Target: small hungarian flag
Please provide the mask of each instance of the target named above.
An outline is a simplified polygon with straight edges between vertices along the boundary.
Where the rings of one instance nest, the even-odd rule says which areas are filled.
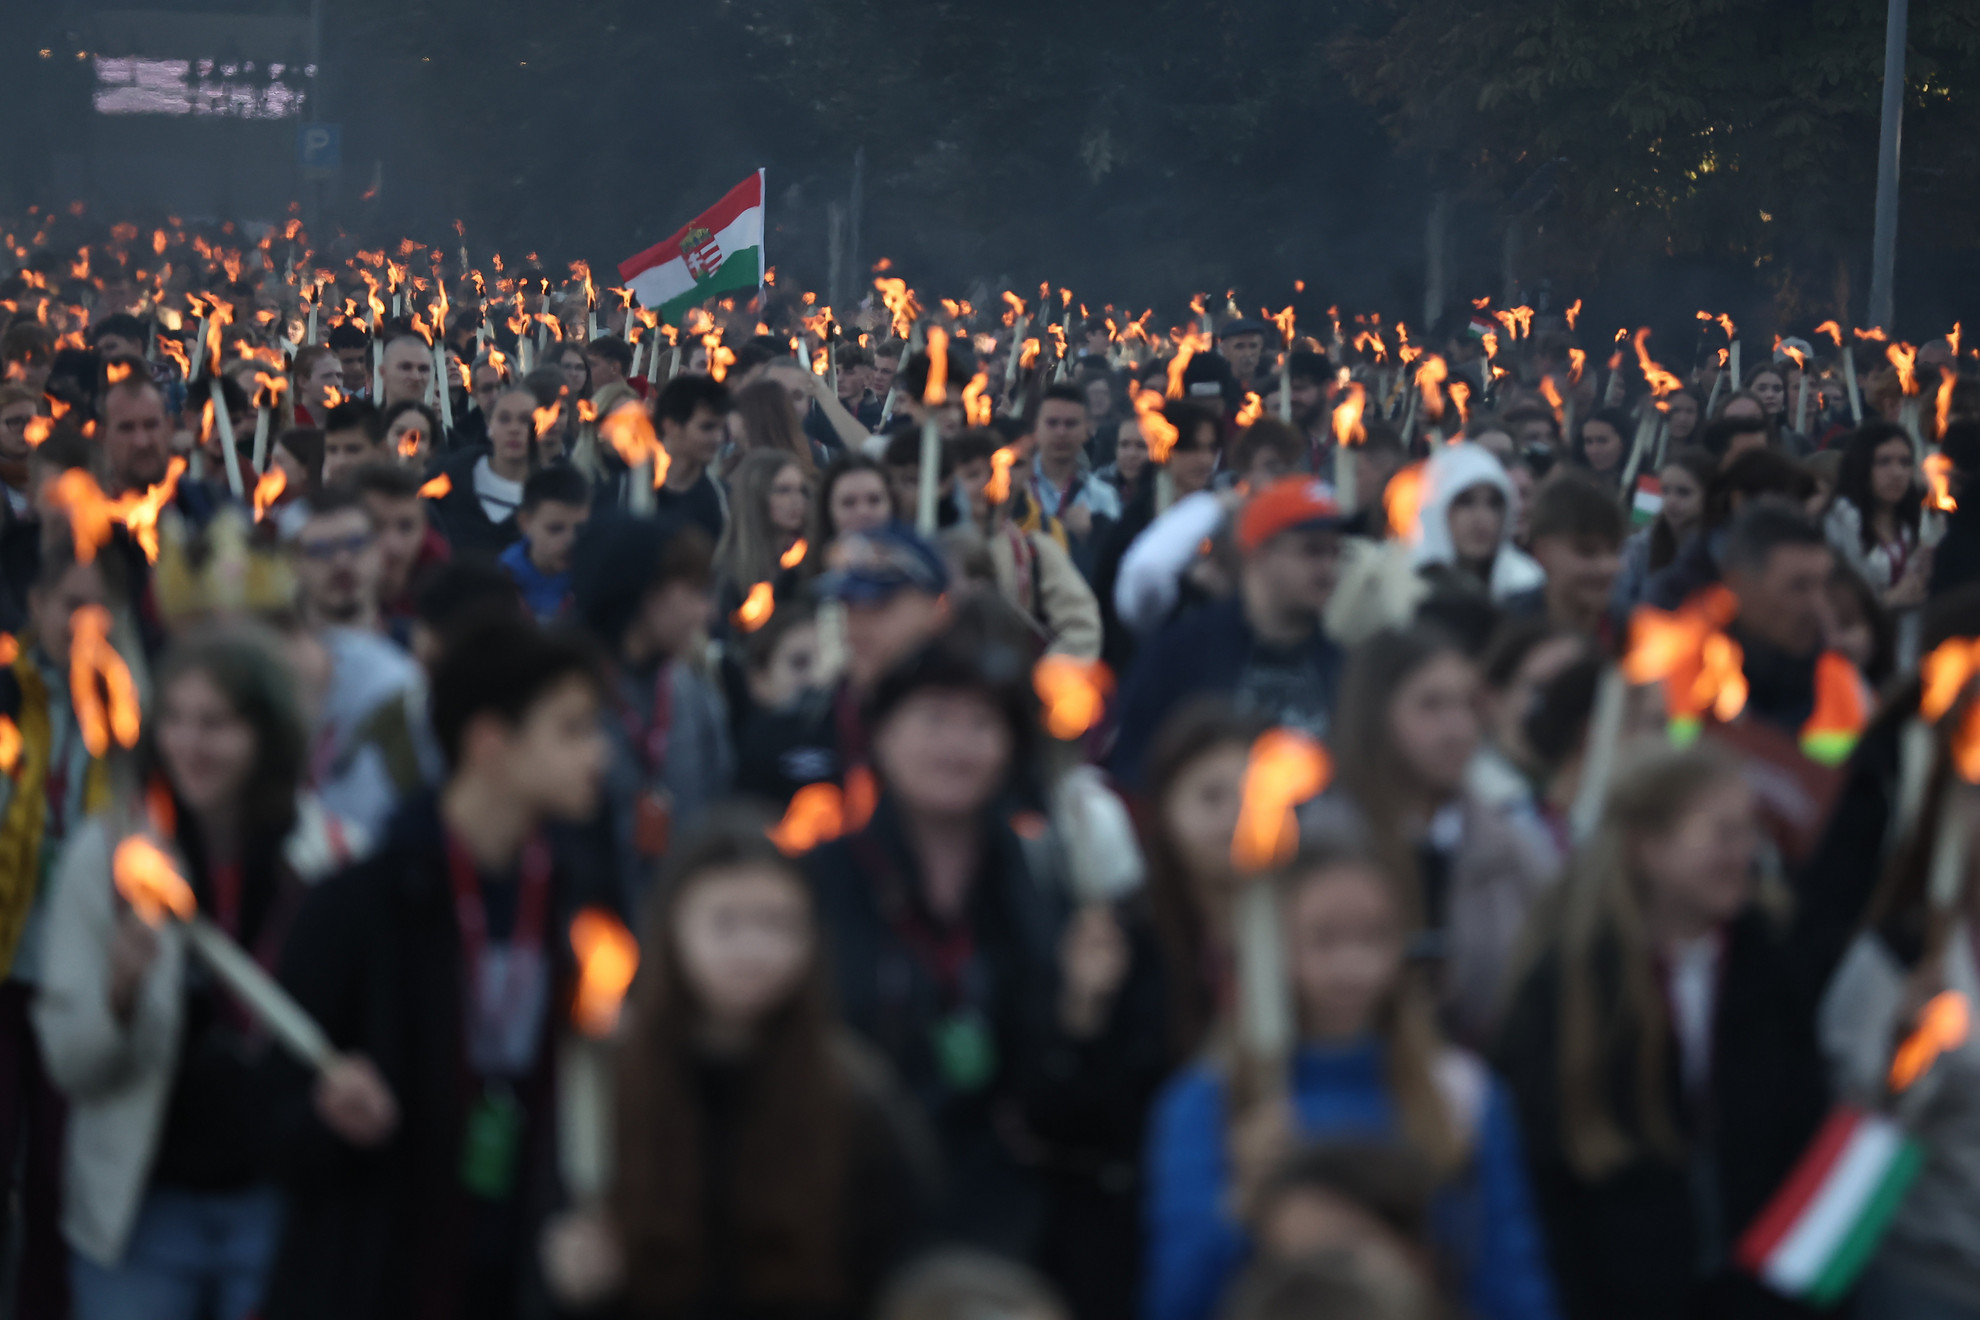
[[[1646,475],[1639,478],[1633,495],[1631,515],[1633,525],[1640,526],[1648,524],[1656,518],[1661,511],[1662,505],[1661,485],[1655,476]]]
[[[642,306],[656,311],[668,324],[681,325],[687,310],[717,295],[756,290],[762,282],[764,229],[763,172],[761,168],[667,240],[619,264],[620,280],[637,295]]]
[[[1737,1260],[1776,1291],[1818,1305],[1831,1305],[1849,1292],[1871,1257],[1921,1165],[1924,1150],[1894,1119],[1842,1105],[1833,1111],[1780,1190],[1737,1245]]]

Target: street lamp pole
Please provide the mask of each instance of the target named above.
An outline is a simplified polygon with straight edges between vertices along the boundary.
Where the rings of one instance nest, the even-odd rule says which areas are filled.
[[[1908,0],[1888,0],[1885,61],[1873,244],[1873,259],[1868,311],[1869,323],[1894,334],[1894,281],[1897,238],[1902,107],[1905,84],[1905,61],[1908,19]]]

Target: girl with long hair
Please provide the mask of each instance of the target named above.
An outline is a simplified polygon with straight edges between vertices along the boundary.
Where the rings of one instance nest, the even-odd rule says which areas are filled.
[[[1396,882],[1363,853],[1337,848],[1309,848],[1269,884],[1274,884],[1298,1038],[1279,1085],[1246,1078],[1228,1013],[1214,1055],[1171,1081],[1159,1097],[1151,1125],[1147,1215],[1150,1231],[1143,1315],[1150,1320],[1203,1320],[1248,1252],[1245,1219],[1264,1185],[1301,1139],[1386,1139],[1408,1145],[1433,1169],[1442,1187],[1438,1237],[1454,1287],[1475,1315],[1509,1320],[1551,1317],[1556,1308],[1532,1211],[1510,1099],[1475,1057],[1443,1043],[1432,996],[1408,957],[1412,921]]]
[[[1923,604],[1931,577],[1931,552],[1919,540],[1922,494],[1910,435],[1903,427],[1887,422],[1869,422],[1851,434],[1844,445],[1835,494],[1825,525],[1830,543],[1844,563],[1874,588],[1887,609],[1909,609]]]
[[[813,524],[823,545],[845,534],[875,530],[892,520],[892,506],[886,471],[877,461],[862,454],[848,454],[835,459],[818,481]]]
[[[1229,1002],[1232,991],[1231,915],[1239,881],[1230,854],[1239,813],[1250,745],[1268,728],[1263,718],[1240,713],[1225,700],[1212,698],[1184,705],[1166,722],[1151,746],[1142,839],[1147,866],[1145,892],[1155,936],[1163,958],[1169,1055],[1177,1064],[1193,1058],[1202,1046],[1221,1007]]]
[[[1640,602],[1652,575],[1671,564],[1686,541],[1703,526],[1707,492],[1719,467],[1718,460],[1700,448],[1683,448],[1670,453],[1657,475],[1660,492],[1660,508],[1648,526],[1637,529],[1625,540],[1622,549],[1622,565],[1614,591],[1615,609],[1622,618]]]
[[[1578,1320],[1674,1320],[1678,1317],[1771,1315],[1784,1305],[1731,1266],[1731,1247],[1778,1189],[1822,1119],[1826,1102],[1806,967],[1808,944],[1779,920],[1754,880],[1759,835],[1754,796],[1737,758],[1707,745],[1684,750],[1660,748],[1616,775],[1597,831],[1578,851],[1532,938],[1512,991],[1496,1059],[1517,1101],[1535,1189],[1567,1315]]]
[[[735,443],[731,466],[747,455],[765,451],[781,453],[798,463],[807,479],[815,475],[820,465],[813,443],[802,430],[786,389],[776,378],[770,377],[755,382],[743,388],[736,396],[736,410],[731,416],[732,437]]]
[[[1636,430],[1627,413],[1620,409],[1604,409],[1589,416],[1579,425],[1571,447],[1570,462],[1592,474],[1608,490],[1619,493],[1623,471],[1627,465],[1629,445]]]
[[[628,998],[617,1064],[617,1178],[604,1208],[568,1216],[546,1229],[545,1252],[551,1284],[572,1304],[595,1303],[614,1293],[627,1317],[860,1317],[866,1315],[884,1277],[914,1236],[934,1172],[919,1121],[896,1090],[884,1064],[840,1026],[829,991],[825,950],[803,873],[765,837],[766,820],[739,810],[716,814],[670,858],[661,890],[647,909],[639,970]]]
[[[257,1065],[268,1040],[237,1003],[191,960],[181,927],[152,928],[118,898],[111,855],[127,833],[143,833],[173,858],[203,912],[265,968],[278,956],[305,885],[351,859],[350,836],[302,792],[306,766],[306,730],[292,681],[270,638],[231,629],[191,634],[174,645],[158,672],[159,707],[141,752],[152,787],[148,824],[99,815],[73,837],[58,867],[48,911],[35,1019],[54,1080],[70,1099],[64,1229],[70,1244],[75,1314],[83,1320],[193,1311],[204,1294],[224,1320],[251,1316],[259,1305],[280,1230],[283,1205],[265,1145],[273,1102]]]
[[[1399,885],[1412,934],[1412,955],[1429,966],[1449,1031],[1466,1044],[1488,1039],[1494,1023],[1494,992],[1531,908],[1554,880],[1550,854],[1535,835],[1521,830],[1479,796],[1466,773],[1481,743],[1482,676],[1454,638],[1433,628],[1379,631],[1355,650],[1344,678],[1332,744],[1337,758],[1336,789],[1308,812],[1313,828],[1357,839]]]
[[[726,615],[756,583],[766,581],[781,585],[803,565],[785,569],[780,561],[801,541],[812,542],[809,481],[797,458],[780,451],[756,451],[746,456],[731,480],[730,518],[714,555],[718,586]]]

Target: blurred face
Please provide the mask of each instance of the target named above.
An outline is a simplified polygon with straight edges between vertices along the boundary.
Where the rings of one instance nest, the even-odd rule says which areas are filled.
[[[796,874],[788,869],[759,863],[712,869],[693,880],[680,899],[672,922],[682,974],[700,1011],[712,1023],[735,1031],[754,1028],[787,1002],[798,987],[813,957],[814,938],[809,895]]]
[[[983,809],[1003,785],[1013,751],[1012,734],[1005,720],[988,698],[974,691],[952,691],[924,688],[903,700],[874,733],[875,761],[889,788],[909,810],[947,819],[971,816]]]
[[[1667,832],[1638,841],[1636,853],[1647,912],[1668,929],[1686,930],[1715,927],[1731,919],[1746,905],[1752,890],[1752,870],[1758,835],[1752,791],[1740,778],[1729,778],[1701,789]]]
[[[6,365],[5,379],[24,385],[38,394],[44,392],[52,369],[52,358],[38,353],[10,360]]]
[[[812,397],[804,374],[794,364],[779,364],[766,373],[766,377],[779,385],[784,390],[794,418],[801,427],[809,412]]]
[[[1130,483],[1138,479],[1147,466],[1149,459],[1147,445],[1137,426],[1129,423],[1123,423],[1118,434],[1116,453],[1116,466],[1122,478]]]
[[[1520,421],[1513,429],[1513,435],[1521,451],[1536,445],[1551,446],[1557,441],[1552,423],[1545,418],[1533,417]]]
[[[1112,386],[1105,377],[1096,377],[1083,386],[1090,421],[1097,421],[1106,418],[1112,409]]]
[[[1537,702],[1540,692],[1581,656],[1584,644],[1577,638],[1558,638],[1533,646],[1516,668],[1503,691],[1485,694],[1490,735],[1497,748],[1516,765],[1530,772],[1540,768],[1526,739],[1522,724]]]
[[[105,396],[101,428],[112,484],[119,490],[143,490],[163,480],[167,469],[169,436],[163,398],[155,388],[138,389],[113,389]]]
[[[684,425],[663,418],[660,423],[660,439],[674,458],[702,467],[712,462],[722,445],[726,431],[726,416],[705,405],[698,405],[690,418]]]
[[[297,539],[297,569],[305,608],[314,619],[331,624],[359,623],[376,602],[380,576],[380,556],[373,529],[364,510],[348,508],[310,519]]]
[[[431,382],[433,368],[431,350],[417,338],[402,338],[387,346],[383,358],[383,405],[404,401],[424,401]]]
[[[834,483],[828,503],[832,528],[840,535],[874,530],[886,524],[892,517],[891,497],[885,477],[868,469],[845,473]]]
[[[383,457],[379,448],[372,445],[366,432],[360,428],[326,432],[324,439],[323,481],[326,486],[333,484],[365,464]]]
[[[1515,444],[1512,435],[1503,429],[1493,429],[1484,432],[1473,438],[1471,442],[1491,453],[1504,465],[1510,467],[1515,453]]]
[[[559,363],[563,383],[572,398],[583,397],[587,379],[587,363],[585,355],[575,348],[567,348],[560,354]]]
[[[422,465],[432,449],[429,421],[420,412],[409,410],[395,417],[387,427],[385,442],[385,457],[395,457],[406,466]]]
[[[766,515],[772,530],[786,537],[801,535],[805,528],[809,491],[803,473],[794,463],[782,467],[771,482],[766,493]]]
[[[502,373],[494,364],[485,362],[474,365],[472,369],[473,392],[477,398],[487,398],[499,391],[502,386]]]
[[[1284,532],[1266,542],[1251,556],[1246,566],[1247,577],[1259,584],[1265,597],[1284,613],[1318,620],[1332,594],[1338,576],[1339,536],[1332,530],[1315,528]]]
[[[1752,398],[1737,398],[1729,401],[1720,414],[1722,420],[1744,420],[1764,425],[1767,415],[1761,404]]]
[[[1179,495],[1192,493],[1207,488],[1214,473],[1217,456],[1216,434],[1213,426],[1205,425],[1198,428],[1195,435],[1188,437],[1179,436],[1169,455],[1167,467]]]
[[[1404,767],[1420,786],[1440,799],[1456,791],[1479,740],[1480,683],[1475,667],[1458,653],[1444,652],[1421,666],[1400,685],[1391,700],[1388,729]]]
[[[1832,567],[1832,555],[1825,545],[1784,545],[1776,547],[1757,569],[1732,567],[1726,579],[1739,601],[1740,630],[1793,655],[1807,655],[1820,647],[1828,630],[1826,583]]]
[[[547,690],[527,711],[511,732],[497,725],[495,771],[526,807],[546,819],[576,823],[594,817],[609,751],[600,723],[600,702],[594,686],[585,678],[574,675]]]
[[[114,333],[99,335],[96,345],[99,354],[105,361],[122,357],[143,358],[144,344]]]
[[[1760,403],[1768,414],[1779,413],[1785,405],[1786,389],[1784,378],[1775,372],[1769,371],[1758,374],[1749,382],[1747,389]]]
[[[624,376],[617,362],[609,358],[592,356],[587,359],[592,380],[597,386],[624,381]]]
[[[888,464],[887,469],[888,484],[892,503],[893,516],[903,522],[912,522],[916,515],[919,495],[919,466],[915,464]]]
[[[530,559],[538,570],[553,575],[569,572],[576,541],[588,517],[589,508],[555,501],[544,501],[526,513],[519,513],[519,528],[528,541]]]
[[[58,667],[65,667],[69,662],[72,615],[85,606],[105,604],[106,594],[101,574],[95,563],[72,565],[60,579],[46,588],[35,586],[30,588],[28,599],[30,621],[41,649]]]
[[[497,464],[512,467],[526,465],[534,435],[535,397],[527,392],[513,389],[499,397],[489,418],[488,428],[491,448],[491,459]]]
[[[1697,401],[1687,393],[1679,393],[1669,396],[1667,418],[1670,440],[1674,442],[1690,438],[1697,429],[1699,414]]]
[[[872,370],[871,387],[875,393],[883,398],[891,390],[899,363],[899,357],[877,356]]]
[[[1880,445],[1873,453],[1870,485],[1872,495],[1880,507],[1896,506],[1911,493],[1914,477],[1913,455],[1909,441],[1899,436]],[[4,420],[5,414],[0,414],[0,421]]]
[[[1290,967],[1304,1036],[1329,1042],[1350,1040],[1370,1030],[1379,1007],[1400,976],[1405,940],[1395,904],[1381,876],[1363,864],[1349,863],[1324,868],[1299,879],[1284,904],[1282,915]]]
[[[1603,473],[1615,471],[1622,462],[1624,442],[1620,434],[1606,422],[1592,419],[1584,424],[1582,433],[1584,454],[1591,469]]]
[[[1449,505],[1448,522],[1454,550],[1459,562],[1466,564],[1487,564],[1494,558],[1500,546],[1506,522],[1505,496],[1495,486],[1480,484],[1461,491]]]
[[[30,450],[25,437],[29,422],[36,414],[36,404],[31,400],[23,400],[0,409],[0,455],[18,461],[26,458]]]
[[[1866,616],[1862,602],[1851,588],[1832,574],[1827,586],[1827,592],[1831,623],[1827,644],[1830,648],[1839,652],[1860,670],[1867,671],[1876,655],[1877,639],[1871,620]]]
[[[382,600],[399,598],[407,589],[428,527],[420,498],[400,498],[368,492],[364,498],[372,522],[379,564],[379,589]]]
[[[1660,475],[1662,498],[1661,517],[1681,539],[1701,525],[1704,508],[1704,490],[1702,484],[1685,468],[1674,465],[1665,468]]]
[[[814,624],[806,623],[787,630],[775,645],[767,662],[762,668],[750,671],[748,677],[752,699],[761,707],[768,710],[780,710],[788,707],[802,694],[814,685],[818,656],[818,630]]]
[[[658,659],[679,655],[706,629],[713,607],[710,591],[701,584],[679,580],[671,580],[646,595],[633,629],[635,650],[643,651],[641,659]]]
[[[1595,617],[1606,607],[1615,579],[1620,570],[1620,548],[1593,537],[1551,536],[1533,543],[1532,553],[1548,574],[1548,594],[1576,617]]]
[[[219,811],[237,802],[252,770],[257,748],[255,731],[204,672],[194,671],[179,676],[163,693],[157,729],[158,747],[167,777],[181,799],[195,814]]]
[[[1041,456],[1046,464],[1074,462],[1088,438],[1089,426],[1086,408],[1066,400],[1048,399],[1041,403],[1037,418],[1037,434]]]
[[[936,634],[943,622],[944,612],[940,598],[918,590],[902,588],[883,602],[846,602],[845,637],[848,677],[856,689],[867,690],[893,665]]]
[[[1241,382],[1248,382],[1255,376],[1262,356],[1264,342],[1262,334],[1242,334],[1225,339],[1222,343],[1223,353],[1235,377]]]
[[[1161,821],[1190,876],[1193,897],[1206,912],[1229,900],[1233,871],[1230,850],[1240,811],[1248,748],[1241,743],[1213,747],[1191,762],[1177,775],[1161,801]]]
[[[1310,427],[1318,421],[1325,402],[1325,387],[1321,382],[1302,376],[1294,376],[1291,382],[1291,392],[1294,420],[1302,426]]]
[[[321,410],[328,407],[329,389],[343,389],[344,376],[342,366],[335,356],[326,354],[316,359],[303,385],[302,396],[313,409]]]

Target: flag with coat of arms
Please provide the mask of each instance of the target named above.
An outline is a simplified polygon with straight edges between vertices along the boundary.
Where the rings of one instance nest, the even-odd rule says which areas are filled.
[[[621,282],[635,293],[642,306],[653,310],[668,324],[681,325],[688,310],[711,298],[760,288],[764,268],[764,170],[758,170],[668,239],[619,264]]]

